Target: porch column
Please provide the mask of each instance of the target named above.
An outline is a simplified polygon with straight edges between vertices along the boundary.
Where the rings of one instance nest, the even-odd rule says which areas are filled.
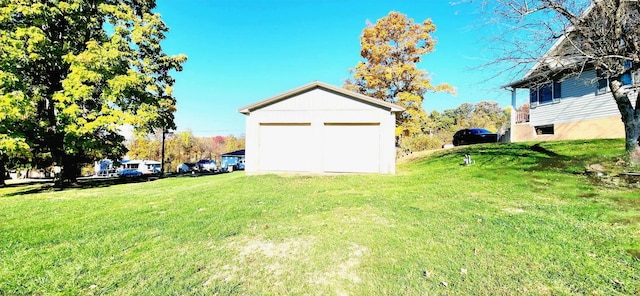
[[[516,120],[518,115],[516,103],[516,88],[512,86],[511,91],[511,105],[512,109],[510,121],[510,134],[509,141],[513,143],[518,139],[515,138],[516,132],[515,134]]]

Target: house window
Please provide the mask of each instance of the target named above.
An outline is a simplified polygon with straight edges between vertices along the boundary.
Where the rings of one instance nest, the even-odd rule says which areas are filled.
[[[599,82],[598,83],[596,91],[596,95],[598,95],[606,93],[609,89],[608,84],[608,80],[606,79],[601,79],[597,81]]]
[[[538,105],[546,104],[558,101],[561,97],[561,83],[557,82],[546,84],[534,89],[530,89],[530,106],[534,107]]]
[[[599,81],[598,79],[598,84],[596,92],[597,95],[603,94],[609,92],[609,83],[608,79],[600,79]],[[624,85],[632,85],[633,83],[633,79],[632,74],[631,72],[627,72],[620,76],[620,82]]]
[[[622,75],[620,79],[622,84],[625,85],[629,85],[633,84],[633,80],[632,77],[631,72],[626,72],[626,73]]]
[[[553,97],[551,96],[553,95],[551,86],[549,85],[545,85],[541,87],[540,87],[538,91],[538,103],[541,104],[547,103],[552,101]]]
[[[546,125],[536,126],[535,129],[536,135],[553,135],[554,133],[554,125],[552,124],[550,125]]]

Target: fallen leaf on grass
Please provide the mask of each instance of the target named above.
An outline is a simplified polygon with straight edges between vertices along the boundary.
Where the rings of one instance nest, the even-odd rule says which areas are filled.
[[[617,285],[621,285],[619,286],[623,285],[623,283],[616,279],[612,279],[611,282]]]

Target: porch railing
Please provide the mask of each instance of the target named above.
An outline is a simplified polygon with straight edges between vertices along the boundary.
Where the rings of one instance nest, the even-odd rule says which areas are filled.
[[[517,110],[516,117],[516,123],[526,123],[530,121],[530,114],[529,110]]]

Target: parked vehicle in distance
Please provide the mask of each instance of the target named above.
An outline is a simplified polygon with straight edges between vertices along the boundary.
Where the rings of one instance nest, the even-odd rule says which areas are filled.
[[[201,159],[203,160],[200,160],[196,163],[198,171],[203,172],[217,172],[218,169],[217,164],[215,160],[205,159]]]
[[[117,173],[120,178],[128,178],[139,177],[143,175],[143,173],[142,172],[135,169],[122,169]]]
[[[498,138],[497,134],[481,128],[466,128],[468,129],[463,129],[456,132],[453,137],[453,145],[456,146],[473,144],[488,143],[492,143],[497,142]]]
[[[191,163],[185,162],[187,163],[182,163],[177,166],[176,171],[176,172],[180,174],[185,173],[194,173],[198,171],[198,167],[197,163]]]

